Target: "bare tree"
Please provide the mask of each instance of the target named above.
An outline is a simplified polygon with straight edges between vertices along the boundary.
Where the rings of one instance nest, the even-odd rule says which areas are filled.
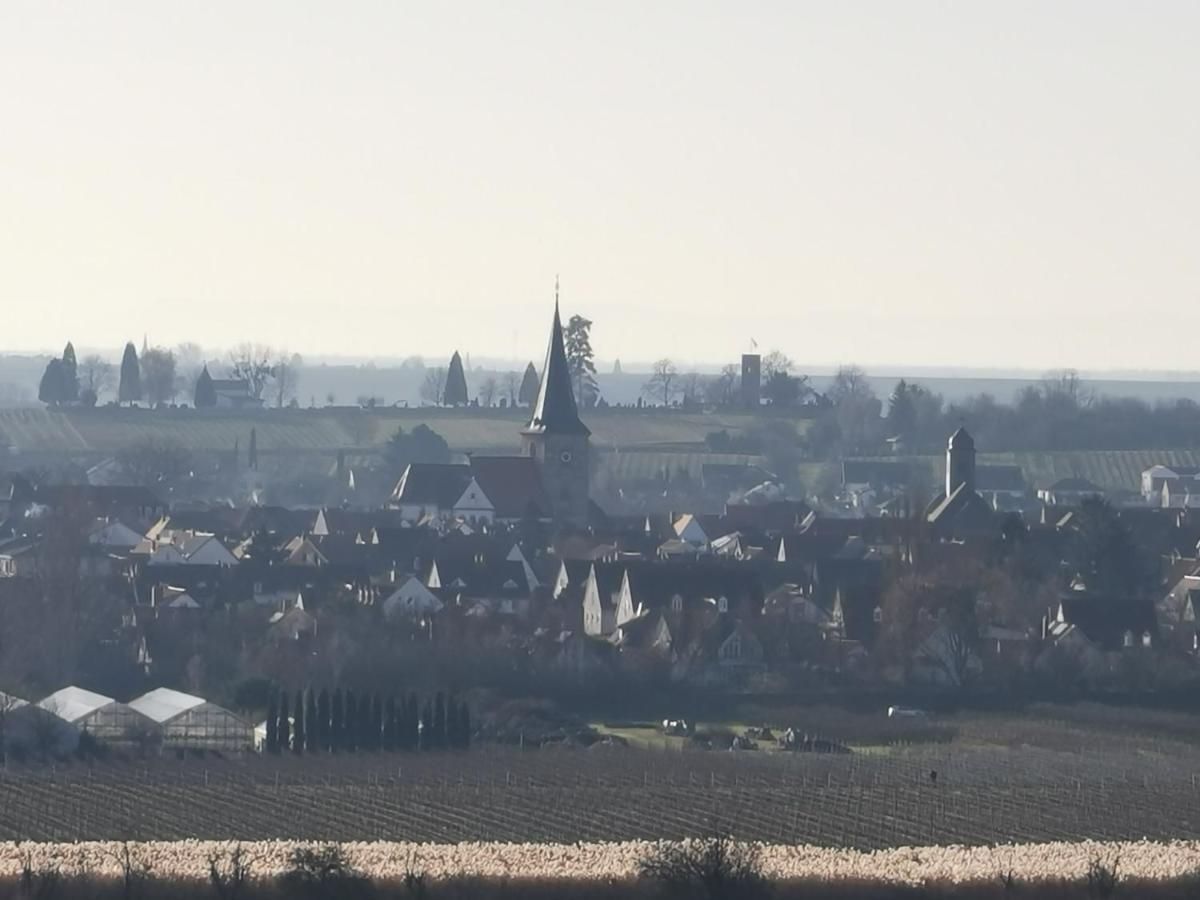
[[[678,375],[678,370],[670,359],[664,357],[653,364],[651,376],[643,386],[643,395],[648,399],[656,401],[660,399],[663,406],[669,406],[671,401],[678,391],[677,379]]]
[[[300,374],[303,364],[303,360],[299,353],[288,355],[285,351],[280,354],[279,360],[274,368],[273,374],[277,408],[281,408],[297,397]]]
[[[858,366],[850,365],[840,367],[835,374],[828,392],[829,399],[836,405],[842,405],[849,402],[859,402],[871,399],[875,396],[867,378],[866,372]]]
[[[115,382],[115,367],[99,355],[93,354],[84,358],[78,365],[78,373],[81,392],[89,390],[98,397],[112,388]]]
[[[504,392],[507,398],[509,406],[517,406],[521,382],[521,375],[514,371],[510,371],[505,374],[503,384]]]
[[[426,368],[425,376],[420,386],[419,393],[422,400],[431,404],[442,404],[446,381],[447,370],[443,367]]]
[[[785,354],[778,350],[773,350],[763,358],[761,368],[764,379],[776,373],[789,374],[794,366],[793,361]]]
[[[686,372],[680,378],[680,391],[684,404],[691,406],[700,406],[703,397],[705,384],[704,376],[696,372]]]
[[[229,363],[232,377],[247,381],[250,395],[256,399],[262,399],[264,390],[274,374],[273,350],[268,346],[242,342],[229,353]]]
[[[116,453],[116,462],[126,477],[135,484],[147,486],[180,478],[190,470],[191,454],[184,445],[175,441],[148,438],[123,448]]]
[[[488,377],[480,387],[478,393],[479,405],[487,407],[492,406],[495,400],[499,389],[497,381],[494,377]]]
[[[147,400],[151,406],[173,402],[178,390],[177,373],[177,361],[172,351],[159,347],[155,347],[145,350],[140,362],[143,389]]]

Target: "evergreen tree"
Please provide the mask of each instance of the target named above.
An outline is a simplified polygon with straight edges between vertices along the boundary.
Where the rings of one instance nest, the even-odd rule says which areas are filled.
[[[579,404],[584,407],[594,406],[599,394],[597,386],[593,351],[590,342],[590,329],[593,322],[579,315],[573,315],[563,329],[564,346],[575,395]]]
[[[251,428],[248,452],[248,465],[250,469],[257,470],[258,466],[257,443],[257,437],[256,428]]]
[[[294,753],[300,754],[305,751],[307,738],[305,715],[305,703],[304,692],[301,690],[296,693],[293,716],[294,722],[292,741],[292,748]]]
[[[218,404],[213,380],[205,364],[196,382],[194,396],[194,405],[196,409],[207,408],[213,408]]]
[[[266,734],[264,748],[268,753],[279,754],[278,725],[278,698],[276,690],[272,690],[268,702],[266,717]]]
[[[369,733],[370,743],[369,747],[374,753],[382,750],[383,726],[383,707],[380,695],[376,691],[372,696],[370,711],[370,729]]]
[[[331,712],[329,744],[331,751],[337,752],[345,748],[344,732],[344,718],[345,714],[344,695],[340,687],[335,689],[332,699]]]
[[[466,406],[469,402],[468,390],[462,360],[459,353],[455,351],[450,361],[443,396],[445,405],[452,406]]]
[[[347,689],[345,696],[345,704],[343,734],[343,749],[352,752],[356,752],[358,741],[359,716],[357,699],[354,690]]]
[[[38,399],[50,406],[58,406],[65,402],[66,392],[64,369],[62,360],[56,358],[49,361],[39,384]]]
[[[446,746],[446,728],[447,724],[446,707],[446,699],[442,692],[436,693],[433,715],[433,731],[431,745],[438,750]]]
[[[72,343],[68,342],[65,347],[62,357],[62,376],[63,402],[70,403],[76,402],[79,398],[79,390],[78,369],[75,350]]]
[[[891,435],[908,439],[912,438],[916,427],[917,411],[909,388],[905,380],[901,379],[897,384],[888,402],[887,423]]]
[[[278,724],[278,738],[280,751],[285,752],[291,748],[291,716],[289,708],[288,694],[285,690],[280,693]]]
[[[329,752],[333,750],[330,724],[331,712],[331,705],[330,696],[327,688],[322,688],[317,703],[317,711],[318,745],[320,749]]]
[[[433,746],[432,739],[434,730],[433,727],[433,711],[432,704],[427,700],[424,705],[421,715],[418,727],[418,749],[422,750],[429,749]]]
[[[410,692],[406,706],[405,742],[407,749],[413,750],[419,748],[419,734],[420,716],[419,701],[416,692]]]
[[[462,701],[459,705],[458,712],[459,722],[457,730],[458,731],[459,747],[462,749],[468,749],[471,742],[471,724],[468,706],[466,702]]]
[[[138,357],[133,343],[129,342],[125,347],[121,364],[118,391],[118,402],[132,404],[141,400],[143,395]]]
[[[458,735],[457,731],[458,725],[457,699],[452,695],[446,699],[445,716],[446,716],[445,735],[445,746],[448,748],[457,748],[458,744]]]
[[[529,362],[524,372],[518,395],[518,402],[523,405],[532,406],[536,401],[539,388],[539,381],[538,374],[533,362]]]
[[[304,748],[307,753],[317,753],[322,747],[321,729],[318,716],[316,692],[310,687],[306,692],[305,719],[305,741]]]

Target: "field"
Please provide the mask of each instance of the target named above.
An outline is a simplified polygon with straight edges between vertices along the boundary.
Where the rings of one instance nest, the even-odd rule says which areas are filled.
[[[372,840],[432,842],[501,841],[557,844],[687,838],[720,829],[745,840],[872,850],[900,846],[1099,840],[1200,839],[1200,753],[1193,716],[1139,713],[1123,723],[1118,717],[1054,710],[1023,717],[973,716],[934,723],[953,738],[931,743],[860,744],[852,755],[638,749],[614,746],[528,750],[488,747],[464,753],[172,760],[7,768],[0,777],[0,840],[70,841],[215,839]]]
[[[1034,489],[1048,486],[1061,478],[1083,477],[1106,489],[1116,491],[1140,491],[1142,471],[1157,463],[1171,465],[1200,466],[1200,450],[1170,449],[1166,450],[1100,450],[1043,452],[1029,451],[998,453],[979,453],[978,460],[979,465],[1016,465],[1021,467],[1027,483]],[[809,485],[821,483],[821,479],[840,479],[840,466],[835,463],[809,463],[801,465],[801,474]],[[930,471],[931,483],[936,484],[944,477],[944,456],[939,456],[906,457],[907,461],[926,465]]]
[[[528,410],[383,408],[367,411],[356,407],[291,410],[222,411],[122,409],[108,408],[61,411],[26,409],[0,409],[0,434],[14,453],[108,454],[145,439],[172,440],[199,452],[232,450],[237,441],[245,451],[251,427],[256,429],[259,453],[287,452],[335,452],[340,449],[378,448],[399,427],[410,430],[423,422],[444,436],[453,449],[510,453],[519,445],[518,431],[526,421]],[[742,413],[688,413],[658,410],[608,409],[589,411],[584,417],[593,433],[593,446],[599,450],[640,449],[703,451],[705,435],[718,429],[739,432],[755,419]]]

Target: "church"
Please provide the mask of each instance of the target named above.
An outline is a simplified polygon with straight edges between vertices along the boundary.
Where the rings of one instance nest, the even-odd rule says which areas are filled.
[[[403,519],[415,523],[439,519],[458,518],[477,523],[510,522],[532,519],[551,521],[560,527],[585,528],[590,518],[590,432],[579,416],[566,355],[557,298],[552,326],[538,390],[528,423],[520,431],[521,450],[518,456],[472,456],[467,464],[410,463],[392,494],[390,506],[400,510]]]

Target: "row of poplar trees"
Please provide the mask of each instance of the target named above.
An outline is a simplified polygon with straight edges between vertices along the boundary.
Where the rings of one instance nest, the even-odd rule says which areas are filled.
[[[331,692],[327,689],[297,691],[293,696],[284,691],[275,690],[269,700],[266,721],[265,751],[274,754],[289,751],[296,753],[389,752],[416,750],[464,749],[470,746],[471,732],[470,714],[466,703],[440,693],[421,704],[415,693],[383,699],[378,693],[362,694],[338,688]]]

